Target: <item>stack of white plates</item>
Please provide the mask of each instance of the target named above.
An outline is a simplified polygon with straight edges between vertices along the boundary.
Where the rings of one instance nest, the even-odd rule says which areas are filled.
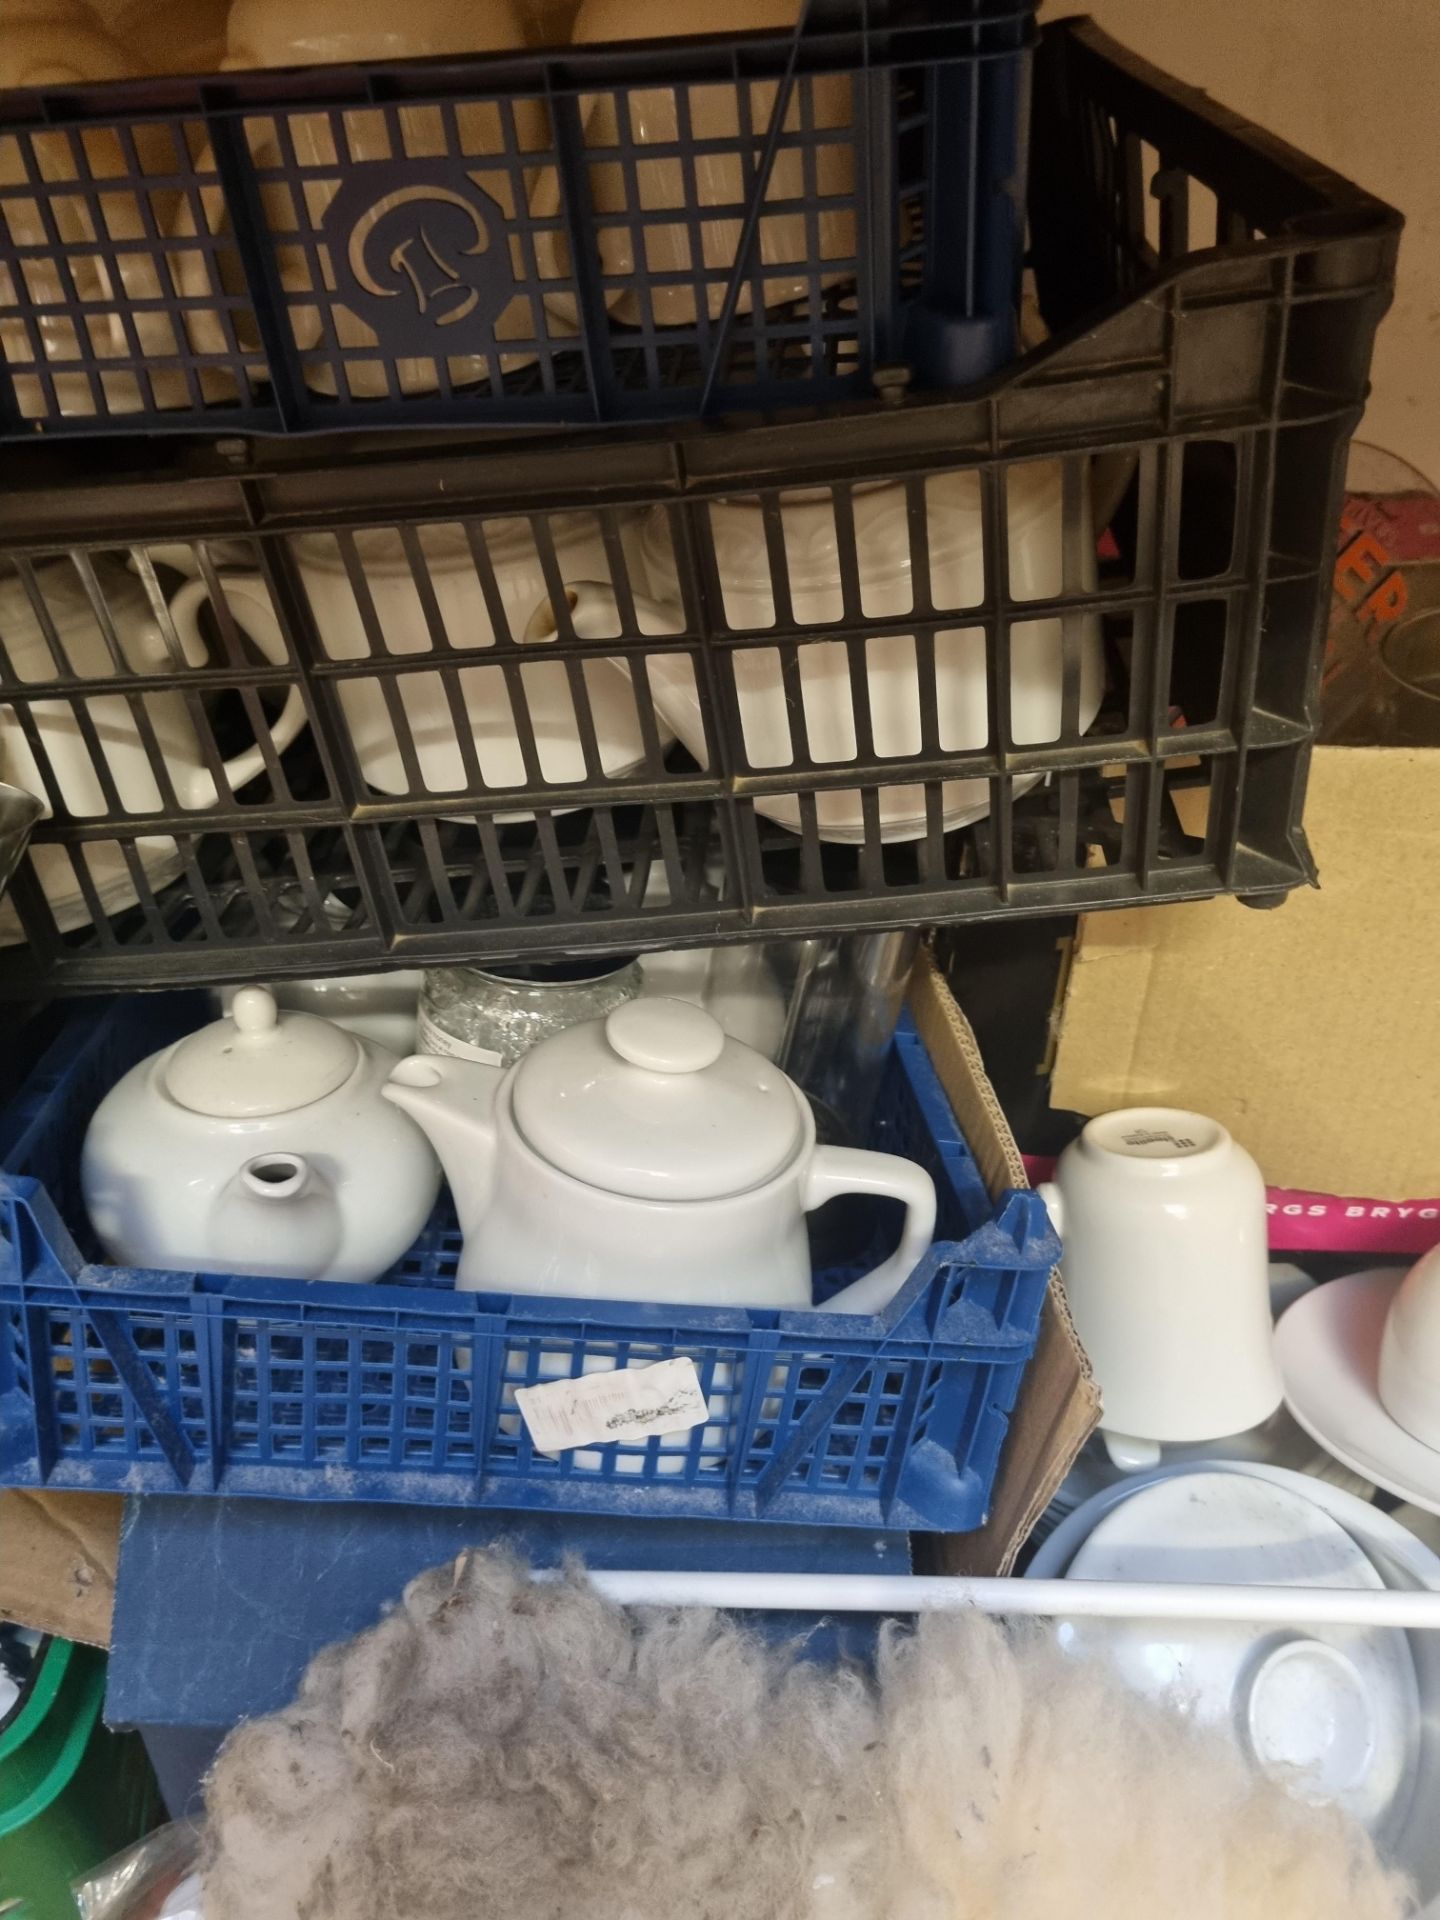
[[[1440,1828],[1431,1811],[1440,1793],[1440,1634],[1357,1627],[1284,1629],[1218,1622],[1057,1620],[1055,1630],[1066,1650],[1105,1659],[1139,1692],[1177,1706],[1200,1723],[1228,1729],[1253,1763],[1308,1801],[1338,1805],[1367,1825],[1384,1860],[1410,1874],[1425,1901],[1440,1893]],[[1397,1522],[1340,1487],[1263,1463],[1215,1460],[1199,1465],[1165,1466],[1101,1490],[1055,1527],[1026,1572],[1037,1578],[1440,1590],[1440,1557]]]

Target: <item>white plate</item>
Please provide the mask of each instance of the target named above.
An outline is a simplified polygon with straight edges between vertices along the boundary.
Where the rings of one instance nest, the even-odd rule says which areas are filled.
[[[882,786],[880,806],[880,838],[885,845],[923,839],[930,829],[925,813],[890,816],[885,813],[883,795],[890,790]],[[803,831],[799,803],[797,798],[764,796],[754,800],[755,811],[798,836]],[[839,821],[819,822],[817,814],[817,838],[826,844],[864,845],[867,831],[862,816],[852,825]],[[987,799],[946,809],[942,815],[942,831],[947,834],[987,817],[991,809],[987,791]],[[1047,776],[1039,775],[1013,778],[1012,798],[1019,798]],[[858,797],[853,806],[857,817],[862,813]]]
[[[1288,1407],[1300,1425],[1335,1457],[1373,1483],[1430,1512],[1440,1513],[1440,1453],[1416,1439],[1391,1418],[1380,1401],[1377,1382],[1380,1341],[1390,1305],[1404,1275],[1402,1270],[1368,1270],[1327,1283],[1297,1301],[1283,1316],[1276,1330],[1276,1348]]]
[[[1260,1463],[1323,1479],[1367,1502],[1375,1490],[1372,1484],[1340,1463],[1281,1407],[1268,1421],[1243,1433],[1207,1442],[1162,1444],[1160,1467],[1191,1466],[1224,1459]],[[1087,1443],[1053,1499],[1045,1517],[1051,1527],[1101,1490],[1133,1479],[1134,1475],[1113,1463],[1099,1435]]]
[[[1073,1555],[1066,1577],[1137,1582],[1193,1582],[1331,1587],[1362,1586],[1377,1590],[1384,1584],[1359,1545],[1309,1498],[1269,1483],[1202,1469],[1142,1488],[1099,1520]]]
[[[1322,1628],[1303,1634],[1227,1622],[1070,1620],[1057,1623],[1057,1635],[1067,1650],[1105,1659],[1139,1693],[1175,1704],[1201,1724],[1227,1728],[1253,1760],[1303,1798],[1340,1806],[1375,1832],[1391,1832],[1406,1813],[1420,1739],[1420,1704],[1414,1662],[1404,1633],[1364,1628]],[[1153,1480],[1091,1519],[1065,1570],[1067,1578],[1131,1581],[1184,1581],[1380,1589],[1386,1582],[1358,1541],[1300,1487],[1220,1467]]]
[[[624,764],[605,770],[605,777],[619,782],[646,769],[646,755],[642,753]],[[497,826],[531,823],[537,818],[533,811],[519,810],[493,814],[491,824]],[[442,814],[440,818],[449,822],[475,827],[479,806],[479,802],[475,811]],[[657,712],[656,723],[662,757],[674,740],[674,735]],[[549,816],[555,818],[580,811],[587,803],[552,805],[546,809]],[[620,792],[607,804],[617,806],[632,804],[624,793]],[[408,797],[408,788],[388,796],[401,798]],[[563,783],[556,786],[556,799],[563,798]]]
[[[77,886],[71,861],[66,851],[54,844],[32,844],[29,853],[60,933],[70,933],[91,924],[92,916],[84,895]],[[105,917],[109,918],[136,905],[138,898],[131,870],[118,842],[90,842],[78,856],[85,859]],[[184,859],[175,841],[167,836],[137,837],[134,845],[152,893],[173,882],[184,871]],[[0,949],[27,943],[12,901],[0,902]]]
[[[1101,1517],[1148,1485],[1201,1470],[1244,1475],[1284,1486],[1314,1502],[1356,1540],[1379,1569],[1387,1586],[1404,1590],[1440,1590],[1440,1556],[1391,1515],[1336,1486],[1293,1471],[1261,1463],[1216,1459],[1194,1465],[1165,1465],[1130,1477],[1100,1492],[1060,1523],[1041,1545],[1024,1572],[1027,1578],[1064,1578],[1080,1546]]]

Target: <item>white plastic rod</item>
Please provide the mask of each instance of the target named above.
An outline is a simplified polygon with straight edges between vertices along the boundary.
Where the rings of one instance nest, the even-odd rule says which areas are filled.
[[[621,1605],[708,1606],[720,1609],[840,1613],[913,1614],[973,1608],[991,1615],[1232,1621],[1293,1626],[1343,1625],[1405,1629],[1440,1629],[1440,1592],[1429,1591],[1171,1583],[1127,1583],[1077,1579],[1030,1580],[1010,1578],[622,1571],[590,1570],[589,1579],[602,1594]]]

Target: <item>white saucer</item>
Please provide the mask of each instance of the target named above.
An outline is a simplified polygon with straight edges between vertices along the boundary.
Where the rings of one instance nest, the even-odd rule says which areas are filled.
[[[1201,1724],[1227,1729],[1257,1764],[1304,1800],[1341,1806],[1373,1831],[1389,1829],[1404,1813],[1419,1742],[1420,1704],[1414,1661],[1403,1633],[1346,1627],[1276,1631],[1234,1622],[1078,1620],[1059,1621],[1056,1634],[1067,1650],[1106,1660],[1137,1693],[1169,1702]],[[1066,1568],[1067,1578],[1382,1589],[1386,1582],[1358,1541],[1303,1491],[1221,1467],[1155,1481],[1113,1507],[1095,1522]]]
[[[76,931],[92,923],[92,915],[66,851],[52,842],[31,845],[29,855],[60,934]],[[118,841],[90,841],[76,856],[86,860],[104,918],[110,918],[138,904],[139,897],[130,867]],[[143,836],[133,843],[152,893],[172,883],[184,872],[185,862],[176,841],[167,836]],[[12,900],[0,903],[0,948],[26,944],[27,939]]]
[[[880,788],[880,839],[884,844],[905,843],[923,839],[930,829],[926,813],[890,817],[885,814],[883,795],[892,789]],[[822,843],[850,846],[864,845],[867,836],[860,802],[857,798],[853,811],[857,817],[853,825],[846,819],[820,821],[817,807],[817,836]],[[803,832],[799,798],[787,796],[774,797],[764,796],[754,800],[755,811],[798,836]],[[988,795],[981,803],[969,802],[943,811],[941,827],[946,834],[986,818],[992,809]],[[1012,797],[1019,798],[1048,776],[1039,774],[1013,778]]]
[[[1432,1513],[1440,1513],[1440,1453],[1416,1439],[1391,1418],[1380,1401],[1377,1383],[1379,1350],[1386,1317],[1404,1270],[1368,1270],[1327,1283],[1295,1302],[1276,1328],[1276,1352],[1284,1384],[1286,1402],[1296,1421],[1335,1457],[1373,1483]]]

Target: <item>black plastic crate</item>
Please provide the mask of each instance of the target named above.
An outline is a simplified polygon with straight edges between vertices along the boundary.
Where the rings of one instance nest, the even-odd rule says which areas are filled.
[[[0,500],[0,543],[21,565],[0,591],[8,777],[44,779],[54,808],[0,912],[0,990],[71,989],[975,919],[1237,893],[1270,901],[1314,876],[1301,825],[1334,526],[1347,442],[1363,400],[1373,334],[1389,298],[1400,218],[1382,204],[1123,53],[1087,24],[1065,23],[1043,37],[1029,212],[1048,343],[975,392],[754,427],[462,442],[393,436],[318,443],[32,451]],[[66,600],[90,637],[72,654],[50,613]],[[656,632],[637,595],[667,599],[677,632]],[[601,581],[612,600],[568,602],[575,580]],[[121,779],[113,740],[132,743]]]
[[[0,98],[0,436],[170,431],[298,432],[377,427],[654,420],[870,394],[873,370],[904,358],[932,382],[953,384],[985,375],[1012,354],[1023,235],[1024,140],[1037,0],[809,0],[795,29],[357,67],[316,67],[9,93]]]

